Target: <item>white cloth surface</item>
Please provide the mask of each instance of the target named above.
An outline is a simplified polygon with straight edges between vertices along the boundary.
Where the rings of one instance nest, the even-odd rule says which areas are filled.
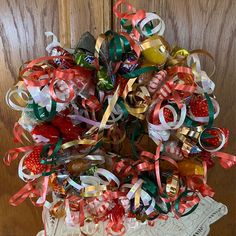
[[[170,213],[168,220],[158,220],[153,227],[141,223],[131,219],[128,223],[127,229],[126,236],[137,236],[135,235],[146,236],[207,236],[210,230],[210,225],[218,220],[222,217],[227,214],[227,207],[221,203],[219,203],[208,197],[204,197],[206,198],[202,198],[197,209],[191,214],[178,220],[174,218]],[[47,236],[83,236],[83,235],[78,227],[74,227],[66,226],[63,219],[54,219],[47,211],[46,216],[46,220]],[[98,231],[93,236],[107,236],[104,224],[100,223]],[[44,231],[42,229],[36,236],[44,236]]]

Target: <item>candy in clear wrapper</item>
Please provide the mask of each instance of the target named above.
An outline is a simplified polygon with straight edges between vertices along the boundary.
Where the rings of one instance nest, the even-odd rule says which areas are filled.
[[[122,74],[126,74],[131,72],[135,70],[139,65],[138,61],[137,63],[137,58],[133,53],[132,55],[131,53],[127,55],[125,59],[121,64],[119,70],[120,73]]]
[[[100,90],[110,90],[114,88],[114,79],[115,81],[114,75],[109,76],[108,72],[107,71],[103,66],[97,73],[98,81],[97,86],[99,89]]]
[[[97,66],[97,62],[96,58],[92,55],[87,54],[79,52],[78,52],[75,57],[75,58],[77,65],[90,69],[95,69]]]
[[[57,66],[64,68],[70,68],[74,66],[75,66],[74,56],[67,51],[61,47],[59,46],[56,47],[52,48],[51,52],[50,53],[51,56],[56,56],[67,57],[65,58],[54,58],[53,61]]]
[[[166,61],[167,61],[168,53],[168,43],[160,36],[151,36],[151,37],[142,42],[141,46],[142,48],[142,53],[145,59],[149,62],[155,64],[153,65],[163,66]]]

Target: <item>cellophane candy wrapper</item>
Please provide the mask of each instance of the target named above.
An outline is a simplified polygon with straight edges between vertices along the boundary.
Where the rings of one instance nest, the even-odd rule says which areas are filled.
[[[82,36],[75,50],[63,48],[55,35],[48,31],[45,36],[52,37],[52,42],[46,47],[48,55],[35,59],[22,65],[20,69],[18,82],[6,95],[7,104],[13,109],[21,112],[21,117],[15,124],[13,132],[15,142],[21,143],[20,147],[9,150],[4,157],[4,162],[9,166],[13,160],[19,159],[18,175],[27,184],[10,198],[10,205],[17,206],[29,197],[34,205],[48,208],[54,217],[63,217],[66,224],[73,226],[79,225],[82,232],[86,235],[86,225],[93,223],[95,233],[100,222],[104,222],[108,235],[124,235],[127,230],[124,225],[131,218],[154,225],[156,220],[166,220],[170,217],[180,218],[192,213],[197,207],[200,200],[199,195],[214,197],[214,190],[207,183],[207,170],[214,167],[215,161],[219,161],[223,168],[232,167],[236,162],[235,156],[221,152],[228,142],[229,131],[225,128],[214,126],[214,121],[219,114],[220,107],[213,93],[215,85],[211,79],[213,72],[207,72],[202,69],[200,57],[205,57],[214,64],[214,59],[208,52],[200,49],[190,51],[180,46],[171,47],[163,36],[165,28],[164,22],[157,14],[136,9],[131,5],[122,0],[116,3],[113,10],[116,17],[120,19],[122,30],[118,32],[110,30],[100,35],[96,39],[88,32]],[[120,5],[126,5],[127,12],[119,12]]]

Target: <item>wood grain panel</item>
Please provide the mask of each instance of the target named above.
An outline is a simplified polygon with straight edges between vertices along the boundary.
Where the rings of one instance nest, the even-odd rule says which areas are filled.
[[[6,107],[4,99],[6,92],[16,80],[18,68],[23,62],[45,54],[46,41],[44,35],[44,31],[52,31],[58,35],[64,45],[68,47],[76,45],[81,34],[85,31],[89,31],[96,36],[100,33],[105,31],[113,25],[117,30],[118,26],[116,19],[111,23],[111,9],[112,1],[108,0],[22,0],[2,0],[0,11],[0,68],[1,72],[0,97],[1,101],[0,118],[0,128],[1,134],[0,153],[2,157],[6,150],[13,147],[12,138],[12,128],[19,115]],[[138,8],[143,8],[150,11],[156,11],[165,21],[167,30],[165,34],[169,42],[188,48],[204,48],[209,50],[215,58],[217,68],[214,80],[217,86],[216,91],[217,98],[221,105],[221,113],[217,123],[231,130],[231,139],[227,151],[236,152],[236,143],[234,139],[236,132],[234,125],[236,118],[235,92],[236,86],[234,78],[236,71],[236,45],[235,41],[236,27],[235,18],[236,4],[234,0],[219,1],[215,0],[151,0],[137,0],[132,2]],[[10,168],[6,168],[1,162],[0,167],[1,172],[0,213],[0,236],[26,236],[35,235],[38,230],[42,228],[40,211],[33,207],[29,201],[16,208],[11,207],[7,204],[8,198],[18,190],[24,184],[17,179],[16,163]],[[216,191],[216,199],[226,204],[229,208],[229,214],[212,227],[211,235],[217,236],[222,235],[227,236],[236,235],[234,223],[236,219],[236,188],[236,178],[235,169],[225,171],[217,167],[209,173],[209,181]],[[210,65],[206,63],[206,70]]]
[[[68,17],[65,20],[66,24],[61,29],[60,35],[66,37],[65,45],[68,46],[75,47],[78,42],[80,37],[84,32],[88,31],[96,37],[101,33],[106,31],[106,30],[110,29],[111,25],[111,1],[103,0],[69,0],[71,1],[64,0],[60,0],[60,8],[64,13],[60,14]],[[65,39],[61,36],[62,40]]]
[[[150,0],[146,1],[140,0],[130,1],[137,9],[143,8],[147,11],[156,11],[165,22],[166,26],[165,38],[171,43],[190,49],[200,48],[208,50],[214,56],[216,65],[216,71],[213,80],[216,84],[216,88],[215,92],[217,99],[221,106],[221,112],[216,122],[217,125],[229,128],[231,135],[229,145],[225,151],[232,153],[236,153],[236,141],[235,143],[236,131],[235,125],[236,119],[236,82],[235,78],[236,72],[236,19],[235,15],[236,9],[236,1],[232,0],[224,0],[222,1],[214,0]],[[223,235],[228,236],[236,235],[236,228],[235,224],[236,220],[236,173],[235,168],[226,171],[217,165],[214,169],[209,171],[209,183],[216,191],[215,199],[226,204],[229,210],[229,214],[212,226],[210,235],[215,236]],[[206,61],[203,66],[208,72],[211,67],[210,62]],[[114,18],[114,29],[119,30],[120,26]]]
[[[52,31],[57,35],[64,46],[68,47],[75,46],[82,33],[89,31],[96,36],[100,33],[110,28],[111,20],[110,16],[111,12],[110,1],[98,1],[52,0],[48,1],[44,0],[14,0],[1,1],[0,16],[0,34],[1,38],[0,43],[0,66],[1,72],[0,97],[1,101],[0,120],[0,127],[2,140],[0,152],[1,156],[9,149],[14,147],[12,136],[12,130],[14,122],[18,119],[19,113],[12,111],[6,107],[4,99],[6,91],[10,88],[17,78],[18,68],[22,63],[31,59],[45,55],[45,47],[47,44],[44,34],[45,31]],[[18,207],[13,207],[9,206],[8,201],[9,197],[22,187],[23,183],[17,178],[17,163],[14,163],[11,168],[7,168],[1,163],[0,169],[1,173],[0,216],[0,236],[29,236],[34,235],[43,228],[41,218],[41,210],[34,207],[28,200]]]
[[[14,146],[12,138],[12,130],[14,122],[18,119],[19,113],[11,111],[5,104],[5,93],[13,84],[17,78],[18,69],[22,63],[36,57],[45,55],[45,47],[47,43],[44,34],[45,31],[52,31],[59,35],[58,18],[58,8],[56,0],[39,0],[35,1],[27,0],[6,0],[1,2],[0,13],[0,69],[1,73],[0,80],[0,102],[1,106],[0,113],[0,130],[1,134],[0,151],[0,156],[3,157],[5,152]],[[41,210],[32,206],[31,202],[27,200],[21,205],[17,207],[13,207],[8,204],[9,197],[19,190],[25,184],[17,177],[17,162],[8,169],[1,160],[0,165],[1,178],[0,185],[0,236],[32,236],[42,229]]]

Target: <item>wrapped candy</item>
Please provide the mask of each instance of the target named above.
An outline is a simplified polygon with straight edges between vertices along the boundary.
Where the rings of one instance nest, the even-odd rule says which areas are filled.
[[[58,47],[55,47],[51,50],[50,55],[51,56],[56,56],[67,57],[65,58],[58,58],[60,57],[53,59],[53,61],[57,66],[59,66],[65,68],[69,68],[74,66],[75,65],[74,58],[70,53],[61,47],[60,46],[56,46]]]
[[[155,65],[162,66],[163,66],[166,61],[167,61],[168,53],[168,43],[160,36],[156,36],[156,35],[149,38],[142,42],[141,46],[142,48],[142,53],[147,61]]]
[[[10,203],[15,206],[21,204],[28,196],[35,206],[47,206],[54,217],[64,217],[67,224],[71,226],[79,225],[82,233],[92,235],[99,229],[99,222],[106,222],[106,231],[108,235],[124,235],[126,231],[125,225],[131,219],[148,223],[152,225],[159,219],[167,219],[170,211],[177,219],[195,210],[200,200],[199,195],[213,197],[214,191],[207,183],[207,170],[214,167],[216,159],[225,169],[236,165],[236,156],[220,151],[228,144],[229,130],[212,125],[219,113],[220,108],[213,93],[215,85],[206,72],[201,69],[198,53],[213,59],[209,53],[201,50],[190,51],[180,47],[171,48],[163,36],[165,25],[163,21],[157,14],[138,10],[123,0],[118,0],[114,6],[114,13],[121,20],[122,32],[115,32],[110,30],[98,36],[97,40],[88,32],[82,36],[75,50],[64,49],[53,33],[47,31],[46,36],[52,36],[53,40],[46,48],[50,56],[35,59],[21,67],[19,74],[20,81],[6,94],[6,101],[10,108],[23,112],[20,119],[13,128],[14,140],[23,146],[7,151],[4,160],[5,164],[9,165],[21,156],[18,169],[19,177],[27,183],[21,190],[11,197]],[[127,6],[127,13],[120,12],[122,3]],[[87,230],[87,225],[92,225],[92,230]],[[56,198],[51,202],[50,194]]]

